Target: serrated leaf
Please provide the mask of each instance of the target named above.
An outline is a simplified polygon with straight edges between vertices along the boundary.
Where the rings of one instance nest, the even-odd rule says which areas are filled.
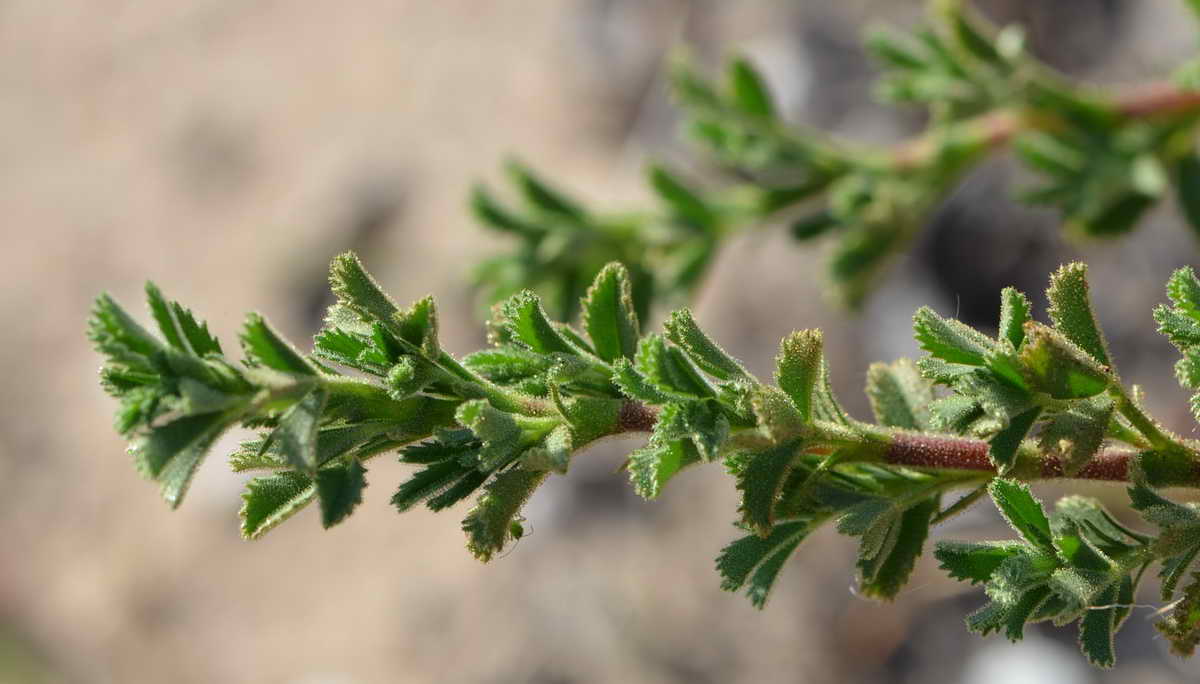
[[[646,499],[656,498],[670,479],[684,468],[701,460],[699,453],[690,442],[674,441],[664,444],[650,444],[630,454],[626,467],[631,482],[637,494]]]
[[[556,353],[575,354],[576,351],[549,321],[538,297],[530,291],[524,291],[515,295],[501,305],[503,323],[512,341],[525,346],[535,352],[543,354]]]
[[[787,395],[777,388],[759,385],[755,388],[751,397],[751,405],[759,427],[770,440],[780,442],[799,435],[804,431],[806,424],[793,403]]]
[[[1115,406],[1111,399],[1102,396],[1076,403],[1070,410],[1054,416],[1039,435],[1039,446],[1046,454],[1054,454],[1062,464],[1064,474],[1069,477],[1076,473],[1091,460],[1103,444],[1109,423],[1114,413]]]
[[[560,425],[551,431],[540,445],[529,448],[522,454],[520,463],[524,469],[531,470],[552,471],[560,473],[567,473],[572,450],[572,438],[570,428],[566,425]]]
[[[1167,336],[1171,343],[1180,349],[1200,345],[1200,322],[1182,312],[1178,309],[1171,309],[1159,304],[1154,310],[1153,315],[1155,320],[1159,325],[1158,331]]]
[[[691,311],[685,308],[674,311],[663,325],[667,338],[686,352],[691,360],[706,373],[721,380],[734,380],[749,379],[749,374],[739,361],[733,358],[708,337],[697,325]]]
[[[362,500],[362,491],[366,486],[365,475],[366,471],[358,458],[351,458],[349,462],[317,470],[316,484],[320,505],[323,526],[327,529],[348,517]]]
[[[608,363],[622,357],[632,360],[635,356],[640,332],[638,319],[633,302],[630,277],[626,268],[621,264],[614,262],[605,266],[596,277],[584,298],[582,305],[582,316],[583,324],[597,356]]]
[[[921,347],[932,355],[945,361],[976,366],[985,365],[988,354],[994,349],[994,342],[982,334],[954,319],[944,319],[927,307],[921,307],[913,317],[915,336]]]
[[[624,394],[630,398],[646,402],[655,405],[665,404],[677,398],[659,389],[653,385],[626,359],[620,358],[613,363],[613,381]]]
[[[819,370],[817,383],[814,388],[812,414],[815,419],[839,424],[847,427],[851,426],[854,422],[841,406],[833,392],[829,377],[828,363],[822,358]]]
[[[310,478],[294,471],[285,471],[269,477],[261,477],[250,480],[247,484],[247,491],[242,495],[243,505],[239,514],[242,520],[241,530],[244,538],[257,539],[283,521],[300,510],[316,497],[316,485]]]
[[[998,340],[1007,340],[1012,346],[1013,350],[1020,350],[1024,339],[1024,324],[1030,320],[1031,305],[1024,294],[1012,287],[1007,287],[1002,290],[1001,297],[1001,311],[998,336]]]
[[[483,494],[462,523],[462,528],[467,535],[467,546],[474,556],[484,562],[491,560],[495,554],[502,550],[511,536],[511,523],[537,487],[545,480],[546,473],[514,469],[500,473],[486,486]]]
[[[204,322],[197,322],[190,311],[178,303],[167,300],[153,282],[147,282],[145,288],[149,307],[159,329],[169,344],[179,350],[199,356],[203,356],[210,353],[221,353],[221,348],[218,340],[212,336]]]
[[[930,405],[930,416],[929,425],[930,429],[960,434],[966,432],[974,421],[983,415],[983,411],[978,402],[968,397],[954,395],[935,400]]]
[[[1197,278],[1194,271],[1189,265],[1174,271],[1167,284],[1167,293],[1173,304],[1181,312],[1196,320],[1200,321],[1200,282]]]
[[[1117,585],[1111,585],[1096,598],[1096,602],[1100,607],[1089,609],[1080,622],[1079,641],[1082,652],[1093,665],[1106,669],[1111,668],[1115,663],[1114,635],[1116,624],[1116,609],[1113,605],[1117,600]]]
[[[932,383],[922,377],[912,360],[901,359],[891,364],[875,363],[868,368],[866,391],[877,422],[882,425],[913,430],[923,430],[929,428],[929,406],[934,400]]]
[[[765,538],[754,535],[743,537],[726,546],[717,558],[717,568],[722,577],[722,590],[737,591],[748,584],[747,594],[754,606],[760,609],[764,606],[782,565],[814,527],[813,520],[785,522],[775,526],[770,535]]]
[[[636,368],[645,380],[666,396],[681,400],[694,400],[713,396],[714,392],[689,359],[677,348],[668,346],[662,336],[654,333],[641,338],[635,360]]]
[[[951,578],[975,584],[988,581],[1002,562],[1016,554],[1022,546],[1019,542],[974,542],[940,541],[936,545],[934,554],[942,569],[946,571]]]
[[[479,464],[486,469],[498,468],[516,457],[522,435],[522,431],[512,414],[497,409],[484,400],[474,400],[462,404],[455,413],[459,423],[469,428],[483,444],[479,454]]]
[[[440,351],[438,332],[438,321],[436,305],[432,297],[428,296],[416,301],[411,307],[393,313],[391,330],[401,339],[419,350],[426,358],[436,359]]]
[[[1055,549],[1049,521],[1040,504],[1031,494],[1028,485],[1003,478],[995,478],[989,485],[989,492],[998,509],[1007,522],[1030,544],[1050,554],[1055,554]]]
[[[256,313],[251,313],[246,318],[241,336],[242,346],[250,363],[267,367],[278,371],[300,375],[317,376],[317,371],[294,347],[275,332],[262,316]]]
[[[742,111],[749,115],[768,119],[773,118],[775,113],[771,96],[762,78],[754,67],[744,58],[739,57],[731,61],[729,77],[733,100]]]
[[[402,483],[391,499],[392,504],[401,512],[407,511],[423,501],[441,495],[461,480],[477,470],[473,467],[464,465],[455,458],[433,462],[423,469],[417,472],[409,479]]]
[[[776,359],[776,381],[781,389],[788,394],[803,420],[808,421],[813,416],[814,398],[814,390],[819,383],[823,361],[822,348],[822,336],[820,330],[803,330],[791,333],[782,341],[779,354]]]
[[[737,486],[742,495],[739,510],[743,513],[743,523],[761,536],[767,536],[774,524],[776,503],[789,474],[795,465],[796,457],[801,445],[797,443],[785,443],[774,448],[751,454],[737,480]]]
[[[895,528],[894,539],[886,553],[867,560],[860,558],[859,569],[862,575],[859,589],[866,595],[886,600],[892,600],[908,580],[922,551],[927,538],[931,519],[938,509],[937,496],[918,503],[906,509],[893,524]]]
[[[181,417],[151,430],[133,441],[131,448],[138,469],[145,475],[160,483],[162,496],[172,508],[177,508],[185,495],[194,473],[215,441],[233,421],[229,413],[215,412]]]
[[[1114,379],[1108,369],[1074,344],[1058,331],[1037,323],[1027,323],[1026,328],[1026,342],[1020,353],[1019,358],[1031,387],[1058,399],[1079,399],[1094,396],[1106,390]]]
[[[394,326],[394,317],[399,311],[398,306],[382,289],[374,278],[366,271],[358,257],[352,251],[337,256],[332,260],[330,268],[330,285],[341,306],[346,310],[354,313],[360,321],[368,324],[379,323],[390,329]]]
[[[1092,310],[1087,279],[1087,266],[1081,263],[1072,263],[1063,266],[1051,276],[1051,284],[1047,291],[1047,297],[1050,303],[1048,314],[1056,329],[1104,367],[1112,366],[1106,343]]]
[[[314,388],[285,412],[279,420],[279,424],[274,433],[274,437],[287,461],[299,471],[312,475],[318,467],[317,432],[330,392],[321,388]]]
[[[989,440],[989,447],[988,452],[989,458],[1001,474],[1008,472],[1016,463],[1018,451],[1021,443],[1041,414],[1042,408],[1036,407],[1012,418],[1008,425]]]

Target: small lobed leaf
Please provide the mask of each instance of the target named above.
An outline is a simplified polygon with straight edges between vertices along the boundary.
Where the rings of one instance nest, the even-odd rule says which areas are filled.
[[[597,356],[608,363],[622,357],[632,360],[635,356],[640,335],[639,324],[633,301],[631,283],[627,269],[619,263],[614,262],[605,266],[596,277],[584,298],[582,305],[582,316],[583,324]]]
[[[154,429],[132,441],[131,448],[138,469],[145,475],[160,483],[162,496],[173,509],[179,506],[198,467],[217,438],[233,423],[235,418],[222,411],[181,417]]]
[[[1027,484],[996,477],[989,485],[989,493],[1004,518],[1028,543],[1051,554],[1055,552],[1049,521],[1044,512],[1041,505],[1032,495]]]
[[[300,510],[316,497],[316,486],[312,480],[303,474],[293,471],[284,471],[268,477],[254,478],[247,483],[247,490],[242,496],[243,504],[239,514],[242,520],[241,531],[244,538],[255,540]]]
[[[366,271],[358,257],[352,251],[337,256],[332,260],[329,275],[331,289],[344,309],[352,312],[359,320],[368,324],[377,323],[391,327],[399,308],[395,303],[382,289],[374,278]]]
[[[921,347],[935,357],[949,362],[978,366],[985,365],[988,354],[993,351],[995,343],[984,335],[954,319],[944,319],[927,307],[921,307],[913,317],[915,336]]]
[[[1018,542],[974,542],[938,541],[934,554],[942,569],[946,571],[952,579],[976,584],[988,581],[1001,563],[1016,554],[1023,545]]]
[[[358,458],[352,458],[347,462],[318,470],[316,476],[316,485],[320,506],[323,526],[327,529],[340,522],[350,515],[362,500],[362,491],[366,486],[365,475],[366,471]]]
[[[674,311],[663,325],[667,338],[686,352],[691,360],[706,373],[721,380],[742,380],[750,377],[742,364],[732,357],[708,337],[697,325],[691,311],[685,308]]]
[[[668,346],[663,337],[657,334],[650,334],[641,339],[635,361],[636,369],[653,388],[662,394],[675,400],[689,401],[714,396],[713,389],[703,378],[690,360],[677,348]]]
[[[544,480],[548,473],[514,469],[499,474],[486,486],[484,492],[463,521],[462,528],[467,535],[467,547],[475,557],[482,561],[487,562],[503,549],[512,535],[511,524],[534,491]]]
[[[329,396],[328,391],[321,388],[313,388],[283,414],[273,435],[287,461],[295,468],[312,476],[318,467],[317,433]]]
[[[1016,463],[1018,451],[1022,442],[1041,414],[1041,407],[1035,407],[1012,418],[1008,425],[989,440],[989,447],[988,452],[989,458],[1001,474],[1007,473]]]
[[[740,509],[743,515],[743,524],[765,538],[774,526],[776,504],[785,483],[794,466],[801,443],[790,442],[759,452],[750,454],[744,468],[737,478],[737,487],[742,493]]]
[[[258,366],[262,366],[283,372],[301,375],[316,376],[317,372],[315,368],[271,327],[262,316],[256,313],[251,313],[246,318],[241,336],[241,341],[249,363]]]
[[[1056,329],[1090,356],[1103,367],[1111,367],[1111,362],[1107,345],[1091,308],[1086,264],[1072,263],[1063,266],[1052,275],[1047,297],[1050,303],[1048,314]]]
[[[206,323],[196,321],[190,310],[175,302],[167,300],[155,284],[147,282],[145,287],[149,308],[162,334],[170,345],[182,351],[199,356],[203,356],[210,353],[221,353],[220,343],[209,331]]]
[[[575,354],[576,350],[572,346],[549,321],[538,297],[530,291],[523,291],[500,305],[503,317],[501,325],[505,327],[512,341],[527,347],[532,351],[543,354],[556,353]]]
[[[783,564],[815,526],[816,520],[797,520],[778,524],[766,538],[751,534],[734,541],[723,549],[717,559],[717,568],[722,578],[721,588],[728,591],[737,591],[747,586],[747,595],[755,607],[763,609]]]
[[[895,531],[888,534],[895,537],[886,552],[866,561],[860,558],[859,569],[861,574],[860,589],[866,595],[885,600],[893,599],[907,582],[923,549],[928,535],[931,519],[938,509],[938,497],[932,497],[907,508],[893,524]]]
[[[913,430],[929,429],[929,406],[934,400],[932,383],[922,377],[915,364],[909,359],[901,359],[891,364],[875,363],[868,368],[866,391],[877,422],[882,425]]]
[[[690,442],[673,441],[665,444],[650,444],[630,454],[626,467],[631,482],[636,493],[646,499],[656,498],[669,480],[684,468],[701,460],[699,453]]]
[[[1094,396],[1106,390],[1115,380],[1108,368],[1102,365],[1058,331],[1038,323],[1026,323],[1026,342],[1019,355],[1027,379],[1032,388],[1045,393],[1056,399],[1080,399]]]
[[[1055,454],[1062,464],[1063,472],[1068,476],[1075,474],[1092,459],[1102,446],[1115,406],[1111,399],[1103,395],[1089,400],[1079,402],[1069,410],[1054,416],[1042,430],[1038,437],[1041,450],[1048,454]]]
[[[1024,330],[1024,324],[1030,320],[1031,305],[1024,294],[1012,287],[1007,287],[1002,290],[1001,297],[1001,311],[998,336],[999,341],[1008,341],[1012,346],[1012,350],[1020,350],[1025,337]]]
[[[789,396],[804,421],[810,420],[814,412],[814,391],[819,382],[823,366],[822,337],[820,330],[802,330],[790,334],[782,341],[779,354],[776,359],[776,381],[781,389]]]

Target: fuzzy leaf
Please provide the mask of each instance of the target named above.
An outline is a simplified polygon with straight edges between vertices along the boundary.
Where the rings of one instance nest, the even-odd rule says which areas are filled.
[[[197,322],[190,311],[178,303],[167,300],[153,282],[147,282],[145,288],[149,307],[160,331],[170,345],[182,351],[200,356],[212,353],[220,354],[222,350],[218,340],[212,336],[204,322]]]
[[[713,396],[713,390],[698,372],[690,360],[677,348],[668,346],[661,335],[651,334],[642,338],[636,357],[636,368],[647,381],[659,392],[674,399],[691,400]]]
[[[735,592],[747,585],[747,594],[755,608],[763,608],[782,566],[812,529],[815,521],[799,520],[777,524],[766,539],[753,534],[736,540],[723,549],[717,559],[717,568],[722,577],[722,589]]]
[[[504,317],[502,324],[507,330],[513,341],[527,347],[533,351],[541,354],[556,353],[575,354],[576,351],[549,321],[538,297],[530,291],[524,291],[512,297],[500,306]]]
[[[934,401],[932,384],[921,376],[914,363],[907,359],[901,359],[891,364],[875,363],[868,368],[867,393],[877,422],[885,426],[916,430],[929,429],[929,405]]]
[[[667,338],[684,350],[695,364],[708,374],[721,380],[732,380],[749,379],[749,374],[741,364],[722,349],[705,334],[696,323],[689,309],[681,309],[673,312],[664,325]]]
[[[503,549],[511,535],[511,524],[534,491],[545,479],[547,473],[513,469],[499,474],[486,486],[484,492],[461,525],[468,538],[467,547],[478,560],[487,562]]]
[[[922,348],[933,356],[949,362],[978,366],[985,365],[988,354],[994,349],[994,342],[980,333],[956,320],[942,318],[927,307],[921,307],[914,316],[914,329],[916,338]]]
[[[242,520],[241,530],[243,537],[255,540],[300,510],[316,497],[316,486],[310,478],[294,471],[285,471],[271,476],[252,479],[247,483],[247,491],[242,495],[243,505],[239,514]]]
[[[1002,562],[1016,554],[1022,545],[1017,542],[973,542],[939,541],[934,554],[943,569],[954,579],[975,584],[988,581]]]
[[[1111,399],[1101,396],[1076,403],[1070,410],[1054,416],[1039,435],[1040,448],[1047,453],[1057,455],[1067,476],[1077,473],[1099,450],[1103,443],[1115,407]]]
[[[791,333],[782,341],[779,354],[776,359],[776,380],[780,388],[785,391],[792,400],[803,420],[808,421],[813,416],[814,390],[820,379],[823,361],[822,352],[822,336],[820,330],[804,330]]]
[[[782,444],[776,447],[750,455],[748,461],[738,478],[737,485],[742,494],[741,504],[739,508],[743,515],[743,523],[761,536],[767,536],[774,525],[775,507],[788,476],[795,464],[797,454],[802,445],[793,442]]]
[[[1025,337],[1024,330],[1024,324],[1030,320],[1031,305],[1025,295],[1012,287],[1007,287],[1002,290],[1001,297],[1001,312],[999,326],[998,339],[1002,341],[1007,340],[1012,346],[1013,350],[1020,350]]]
[[[323,527],[328,528],[340,522],[350,515],[354,509],[362,500],[362,490],[366,487],[365,476],[366,471],[357,457],[348,462],[317,470],[316,483],[320,504]]]
[[[661,492],[667,481],[684,468],[701,460],[699,453],[690,442],[675,441],[664,444],[652,444],[637,450],[630,454],[626,468],[636,493],[646,499],[656,498]]]
[[[131,448],[137,466],[142,473],[160,483],[162,496],[173,509],[180,505],[196,470],[215,441],[232,422],[229,415],[221,412],[215,412],[182,417],[156,428],[133,441]]]
[[[302,375],[317,376],[317,371],[293,346],[276,333],[261,315],[252,313],[247,316],[241,336],[242,346],[250,363],[287,373]]]
[[[1048,313],[1056,329],[1104,367],[1111,366],[1107,345],[1091,308],[1087,278],[1087,266],[1081,263],[1072,263],[1061,267],[1051,278],[1051,284],[1047,291],[1047,296],[1050,302]]]
[[[1028,543],[1049,553],[1055,553],[1055,549],[1049,523],[1041,505],[1031,494],[1028,485],[1014,481],[996,477],[989,485],[989,491],[997,507],[1005,519]]]
[[[860,588],[866,595],[886,600],[892,600],[907,582],[923,549],[928,533],[931,519],[938,509],[937,497],[933,497],[908,508],[901,514],[895,524],[894,540],[886,553],[865,561],[860,557],[859,567],[862,577]]]
[[[1058,331],[1037,323],[1027,323],[1026,328],[1027,339],[1019,357],[1032,387],[1057,399],[1077,399],[1090,397],[1104,391],[1113,379],[1107,367],[1103,366]]]
[[[624,265],[614,262],[605,266],[596,277],[584,298],[582,310],[583,325],[598,356],[609,363],[620,357],[634,359],[640,334],[638,319],[633,302],[630,278]]]
[[[997,467],[998,473],[1006,473],[1015,465],[1019,448],[1022,442],[1041,414],[1042,408],[1036,407],[1012,418],[1008,426],[999,432],[989,440],[989,447],[988,452],[989,458]]]
[[[384,293],[375,279],[366,271],[358,257],[354,253],[348,252],[333,258],[330,269],[330,285],[341,306],[352,312],[364,323],[379,323],[390,329],[394,326],[394,318],[400,310],[392,299]]]
[[[299,471],[312,475],[318,467],[317,431],[329,397],[328,391],[315,387],[283,414],[274,435],[287,461]]]

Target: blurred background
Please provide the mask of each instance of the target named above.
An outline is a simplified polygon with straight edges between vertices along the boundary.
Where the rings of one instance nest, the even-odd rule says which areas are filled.
[[[854,596],[852,543],[827,530],[802,546],[765,611],[719,589],[712,558],[732,537],[736,492],[717,466],[678,477],[655,504],[639,502],[618,473],[621,444],[594,449],[531,502],[526,536],[512,553],[484,567],[465,552],[456,514],[395,513],[387,501],[405,469],[388,457],[373,461],[365,503],[348,523],[323,533],[312,509],[251,545],[238,537],[241,480],[214,456],[174,514],[134,471],[110,423],[113,404],[96,385],[97,358],[83,336],[90,299],[105,289],[136,310],[147,277],[201,314],[228,343],[247,309],[260,310],[297,341],[314,333],[327,300],[324,269],[332,254],[355,248],[398,301],[437,295],[448,349],[463,354],[484,344],[480,302],[465,285],[470,265],[505,245],[469,220],[464,199],[472,181],[498,179],[501,160],[514,153],[593,206],[624,208],[648,201],[641,174],[647,158],[664,158],[702,179],[706,168],[682,147],[661,71],[666,53],[683,42],[713,67],[734,51],[752,56],[793,119],[866,141],[897,141],[921,128],[920,117],[871,102],[872,66],[857,42],[871,21],[913,26],[922,11],[917,0],[768,1],[397,2],[12,0],[0,4],[0,210],[5,245],[0,300],[6,339],[0,353],[0,677],[0,682],[434,682],[1129,682],[1195,682],[1200,666],[1170,657],[1151,625],[1157,587],[1147,586],[1118,642],[1119,668],[1090,671],[1074,646],[1074,629],[1032,628],[1021,645],[967,635],[962,617],[984,601],[980,592],[944,578],[927,555],[894,605],[880,605]],[[869,413],[861,389],[868,362],[915,354],[909,316],[920,303],[984,327],[995,326],[999,288],[1011,283],[1039,297],[1054,266],[1079,257],[1091,263],[1098,308],[1126,380],[1146,386],[1152,412],[1186,435],[1196,432],[1171,368],[1176,353],[1152,331],[1150,312],[1171,269],[1200,260],[1200,245],[1170,205],[1157,211],[1132,239],[1106,244],[1064,244],[1052,216],[1013,205],[1007,193],[1029,180],[1003,159],[970,176],[858,318],[833,309],[822,299],[820,256],[769,226],[741,237],[723,253],[695,306],[701,322],[756,373],[768,374],[779,338],[795,328],[824,327],[837,389],[854,414]],[[1034,53],[1075,76],[1101,84],[1136,84],[1162,75],[1194,50],[1196,31],[1180,2],[987,0],[978,7],[997,21],[1026,24]],[[935,531],[958,538],[1010,537],[987,506]],[[1120,488],[1086,485],[1087,492],[1121,505]],[[242,435],[230,435],[216,449],[226,454]]]

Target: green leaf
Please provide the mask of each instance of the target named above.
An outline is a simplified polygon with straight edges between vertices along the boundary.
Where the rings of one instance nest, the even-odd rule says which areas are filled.
[[[938,541],[934,554],[942,569],[946,571],[951,578],[975,584],[988,581],[1002,562],[1016,554],[1023,545],[1017,542],[974,542]]]
[[[197,322],[190,311],[178,303],[166,300],[159,289],[151,282],[147,282],[145,286],[149,307],[161,333],[170,345],[182,351],[200,356],[212,353],[221,354],[221,348],[218,340],[212,336],[204,322]]]
[[[1054,325],[1065,337],[1087,353],[1103,367],[1111,367],[1111,362],[1106,342],[1093,313],[1090,303],[1086,264],[1072,263],[1063,266],[1053,275],[1047,293],[1050,304],[1048,314]]]
[[[317,431],[329,397],[328,391],[321,388],[315,388],[309,392],[282,415],[274,436],[288,462],[299,471],[313,475],[318,466]]]
[[[549,321],[538,297],[530,291],[522,291],[500,305],[503,317],[502,323],[513,341],[527,347],[533,351],[541,354],[556,353],[575,354],[577,352]]]
[[[1080,622],[1079,641],[1082,652],[1093,665],[1106,669],[1111,668],[1115,663],[1115,655],[1114,640],[1116,609],[1113,605],[1117,602],[1117,585],[1111,585],[1094,600],[1100,607],[1089,609]]]
[[[929,425],[930,429],[961,434],[966,432],[974,421],[983,415],[983,411],[978,402],[971,398],[957,395],[953,395],[936,400],[930,404],[930,414]]]
[[[632,399],[643,401],[653,405],[663,405],[683,397],[677,397],[656,387],[626,359],[620,358],[613,363],[613,381],[618,387],[622,393]]]
[[[754,67],[745,58],[739,57],[731,61],[729,77],[733,100],[742,111],[749,115],[769,119],[773,118],[775,114],[771,96],[762,78]]]
[[[352,312],[364,323],[379,323],[391,330],[394,326],[395,317],[399,309],[392,299],[382,290],[375,279],[366,271],[358,257],[350,251],[333,258],[330,269],[330,285],[341,306]]]
[[[318,470],[316,476],[316,486],[320,503],[323,526],[327,529],[348,517],[362,500],[362,490],[366,487],[365,476],[366,471],[358,458],[351,458],[349,462]]]
[[[316,486],[310,478],[294,471],[286,471],[271,476],[252,479],[247,484],[247,490],[242,496],[243,504],[239,514],[242,520],[241,531],[245,539],[256,539],[306,506],[316,495]]]
[[[136,367],[151,370],[147,359],[163,349],[163,344],[142,327],[114,300],[108,294],[102,294],[95,300],[88,324],[88,336],[98,351],[116,361]]]
[[[417,301],[407,309],[396,312],[392,317],[392,329],[401,339],[419,350],[426,358],[437,359],[440,351],[436,305],[432,297],[428,296]]]
[[[1057,399],[1078,399],[1094,396],[1106,390],[1114,380],[1108,368],[1099,364],[1095,359],[1070,341],[1058,331],[1037,323],[1028,323],[1026,327],[1027,341],[1018,355],[1032,387]]]
[[[474,556],[482,561],[487,562],[503,549],[511,535],[511,523],[537,487],[545,480],[546,473],[514,469],[500,473],[486,486],[483,494],[461,524],[468,537],[467,546]]]
[[[667,338],[684,350],[693,362],[706,373],[721,380],[735,380],[748,379],[750,376],[740,362],[733,358],[708,337],[697,325],[690,310],[685,308],[673,311],[664,325]]]
[[[317,371],[295,348],[277,334],[262,316],[256,313],[252,313],[247,316],[241,337],[242,345],[250,364],[264,366],[275,370],[298,375],[317,376]]]
[[[462,404],[457,410],[456,417],[459,423],[471,429],[483,445],[479,453],[479,464],[486,469],[500,467],[516,458],[523,432],[512,414],[497,409],[484,400],[473,400]]]
[[[759,427],[768,438],[777,443],[801,435],[805,429],[805,422],[788,396],[780,390],[773,387],[760,385],[755,388],[751,397],[751,405]]]
[[[658,165],[652,165],[648,174],[651,187],[676,213],[692,222],[699,227],[709,229],[715,226],[718,219],[714,209],[677,177],[665,168]]]
[[[1002,341],[1007,340],[1012,346],[1013,350],[1020,350],[1024,339],[1024,324],[1030,320],[1031,305],[1025,295],[1012,287],[1007,287],[1002,290],[1001,297],[1001,312],[999,326],[998,339]]]
[[[874,363],[868,369],[866,390],[877,422],[882,425],[913,430],[923,430],[929,428],[929,406],[934,400],[932,384],[921,375],[911,360],[901,359],[891,364]]]
[[[1193,269],[1189,265],[1174,271],[1167,284],[1167,293],[1172,302],[1179,311],[1194,319],[1200,321],[1200,282],[1197,278]]]
[[[196,470],[215,441],[234,420],[228,413],[215,412],[181,417],[151,430],[133,441],[131,448],[138,469],[144,474],[160,483],[162,496],[173,509],[180,505]]]
[[[560,425],[552,430],[546,437],[540,445],[529,448],[521,456],[521,466],[528,470],[541,470],[552,471],[563,474],[567,472],[572,452],[572,438],[571,429],[566,425]]]
[[[605,266],[596,277],[583,300],[582,309],[583,325],[598,356],[607,363],[622,357],[633,360],[636,353],[638,340],[640,336],[639,324],[633,301],[630,277],[626,268],[619,263],[614,262]]]
[[[686,467],[701,460],[699,453],[691,442],[674,441],[664,444],[652,443],[630,454],[626,466],[630,480],[636,493],[646,499],[652,499],[658,496],[669,479]]]
[[[743,515],[743,523],[762,537],[768,536],[774,524],[776,504],[785,483],[796,462],[796,457],[801,447],[799,443],[791,442],[763,451],[751,454],[737,481],[737,488],[743,493],[739,509]]]
[[[476,185],[472,190],[470,198],[470,208],[475,217],[485,226],[501,231],[529,237],[540,235],[543,231],[537,226],[523,220],[504,207],[493,198],[486,188],[481,185]]]
[[[1011,480],[996,477],[989,485],[989,492],[1003,517],[1026,541],[1050,554],[1055,554],[1055,549],[1049,523],[1040,503],[1031,495],[1028,485]]]
[[[1160,305],[1154,309],[1153,315],[1155,320],[1159,325],[1158,331],[1167,336],[1171,343],[1181,349],[1200,345],[1200,322],[1177,308],[1173,309]]]
[[[689,401],[713,396],[713,390],[698,372],[690,360],[677,348],[668,346],[662,336],[654,333],[642,338],[639,344],[635,362],[637,370],[653,387],[663,394],[677,400]]]
[[[1069,410],[1054,416],[1038,436],[1040,448],[1046,453],[1056,455],[1062,466],[1065,475],[1072,476],[1091,460],[1101,447],[1106,436],[1108,425],[1113,416],[1115,405],[1107,396],[1099,396],[1089,400],[1078,402]]]
[[[814,520],[799,520],[777,524],[770,535],[764,538],[752,534],[734,541],[723,549],[717,559],[717,568],[722,577],[722,590],[737,591],[748,584],[747,594],[755,608],[763,608],[783,564],[815,526]]]
[[[928,533],[931,519],[938,509],[938,499],[934,497],[918,503],[904,511],[895,523],[894,541],[887,552],[865,562],[860,558],[859,568],[863,575],[860,590],[866,595],[887,600],[893,599],[907,582],[923,549]]]
[[[820,365],[817,382],[814,388],[812,414],[815,419],[839,424],[849,427],[854,422],[841,406],[833,392],[829,377],[828,363],[822,358]]]
[[[392,504],[401,512],[406,512],[420,503],[443,494],[466,477],[478,472],[473,467],[465,466],[455,458],[433,462],[416,473],[409,479],[402,483],[391,499]]]
[[[1006,428],[997,433],[989,442],[988,456],[1001,474],[1007,473],[1016,463],[1018,450],[1022,442],[1041,414],[1041,407],[1036,407],[1014,417]]]
[[[549,186],[528,167],[518,161],[512,160],[507,164],[506,169],[522,194],[531,207],[549,214],[554,214],[578,221],[582,221],[586,215],[584,211],[580,206]]]
[[[788,394],[804,421],[810,420],[814,412],[814,390],[818,384],[822,371],[823,360],[822,351],[822,336],[820,330],[804,330],[793,332],[782,341],[779,354],[776,359],[776,381],[781,389]]]
[[[982,334],[954,319],[943,319],[927,307],[921,307],[913,317],[915,336],[921,347],[935,357],[950,362],[978,366],[985,365],[987,355],[994,350],[994,342]]]

